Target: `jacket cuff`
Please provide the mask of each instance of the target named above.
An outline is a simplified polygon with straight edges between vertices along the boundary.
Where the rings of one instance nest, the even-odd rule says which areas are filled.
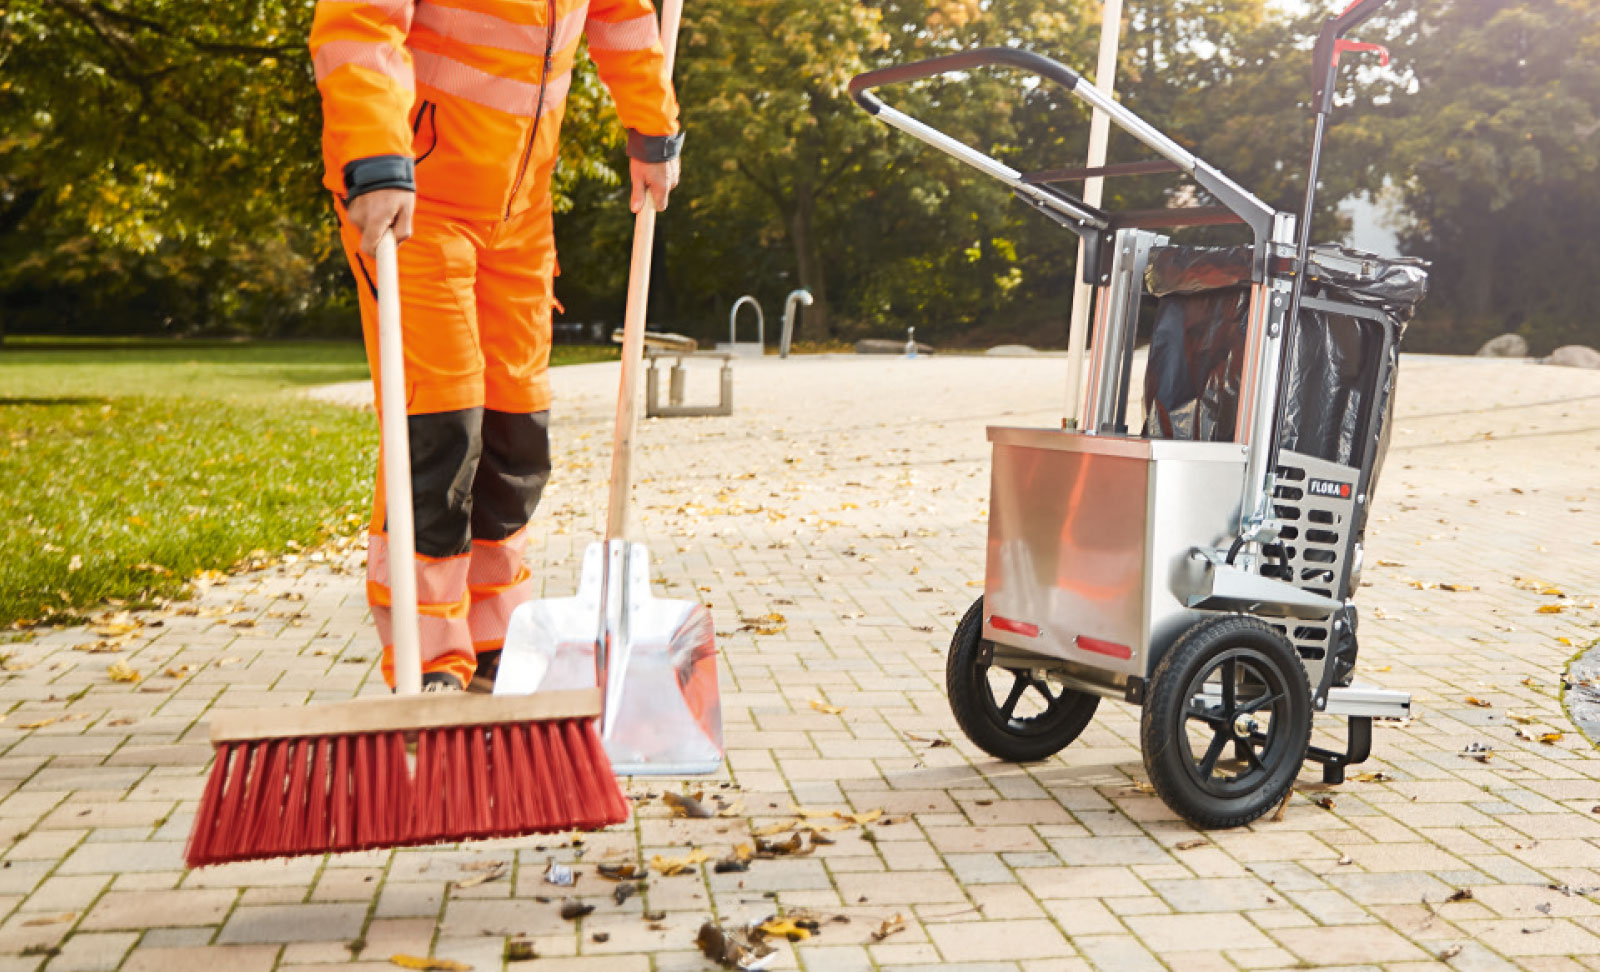
[[[660,163],[673,160],[679,156],[684,137],[682,132],[670,135],[644,135],[630,128],[627,132],[627,155],[631,158],[647,163]]]
[[[343,167],[343,177],[347,202],[369,192],[381,189],[399,189],[415,191],[415,163],[411,157],[399,155],[383,155],[354,160]]]

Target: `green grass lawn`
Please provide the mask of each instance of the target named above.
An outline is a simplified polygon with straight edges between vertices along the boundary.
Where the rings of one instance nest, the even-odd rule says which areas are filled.
[[[0,625],[78,618],[108,599],[137,603],[177,595],[198,571],[225,570],[358,531],[366,519],[376,451],[376,424],[370,412],[312,402],[295,392],[309,385],[366,379],[368,372],[360,345],[332,343],[44,342],[10,339],[0,351],[0,551]],[[554,365],[615,357],[611,349],[557,347]]]

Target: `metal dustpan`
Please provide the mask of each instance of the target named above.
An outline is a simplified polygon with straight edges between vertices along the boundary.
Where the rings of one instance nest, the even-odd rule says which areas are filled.
[[[642,544],[611,540],[589,545],[584,556],[578,593],[573,597],[532,601],[516,609],[510,622],[495,687],[496,694],[520,694],[592,687],[597,681],[604,686],[601,737],[617,775],[689,775],[716,772],[723,760],[723,745],[713,626],[709,611],[700,602],[655,598],[650,591],[650,555]]]
[[[708,609],[697,601],[656,599],[650,591],[650,557],[644,545],[630,541],[632,467],[637,424],[638,375],[642,365],[645,317],[656,210],[647,203],[637,214],[627,295],[606,540],[587,547],[576,597],[531,601],[517,608],[509,622],[494,694],[521,694],[600,685],[604,690],[600,734],[617,775],[683,775],[715,772],[724,759],[713,625]],[[661,32],[666,52],[666,74],[670,77],[681,10],[681,0],[667,0],[662,6]]]

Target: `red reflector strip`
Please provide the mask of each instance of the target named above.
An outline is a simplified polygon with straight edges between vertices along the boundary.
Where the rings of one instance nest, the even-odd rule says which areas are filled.
[[[1125,660],[1130,659],[1133,653],[1129,646],[1079,635],[1075,639],[1076,646],[1083,650]]]
[[[1030,637],[1038,637],[1041,629],[1036,625],[999,616],[994,614],[989,620],[990,625],[995,629]]]

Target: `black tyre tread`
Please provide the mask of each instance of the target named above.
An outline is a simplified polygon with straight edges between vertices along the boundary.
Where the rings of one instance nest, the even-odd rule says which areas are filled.
[[[1141,715],[1140,739],[1143,761],[1150,781],[1163,801],[1188,822],[1207,829],[1230,829],[1248,824],[1274,809],[1293,785],[1310,744],[1312,711],[1310,689],[1304,665],[1290,645],[1293,663],[1287,666],[1286,677],[1304,693],[1305,737],[1294,762],[1295,771],[1282,787],[1276,787],[1273,797],[1246,811],[1221,815],[1196,806],[1188,788],[1168,774],[1161,760],[1173,739],[1164,732],[1174,705],[1180,704],[1181,682],[1172,684],[1172,671],[1188,668],[1195,658],[1217,641],[1226,641],[1232,633],[1268,633],[1281,641],[1281,635],[1268,624],[1250,615],[1230,614],[1204,620],[1191,628],[1166,652],[1150,678]]]
[[[1099,696],[1067,690],[1077,697],[1071,718],[1064,723],[1059,733],[1039,738],[1020,738],[1004,731],[987,717],[983,699],[977,696],[970,678],[970,670],[976,666],[978,649],[982,640],[983,598],[979,597],[969,608],[955,631],[947,657],[946,676],[947,693],[952,712],[961,730],[974,745],[995,758],[1010,762],[1037,762],[1056,754],[1076,740],[1093,719],[1100,701]]]

